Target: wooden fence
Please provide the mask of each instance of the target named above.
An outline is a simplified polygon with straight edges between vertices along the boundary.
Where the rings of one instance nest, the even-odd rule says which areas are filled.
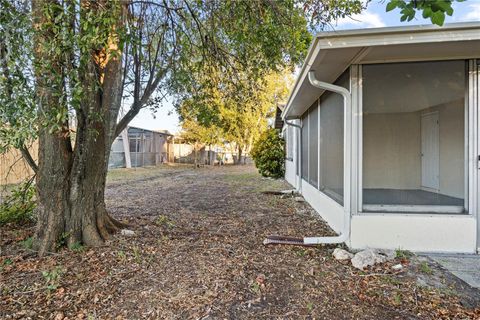
[[[15,149],[11,149],[6,153],[0,155],[0,186],[10,185],[18,183],[32,176],[33,172],[27,163],[23,159],[20,152]],[[29,149],[30,152],[35,160],[37,159],[38,149],[38,143],[35,141]]]

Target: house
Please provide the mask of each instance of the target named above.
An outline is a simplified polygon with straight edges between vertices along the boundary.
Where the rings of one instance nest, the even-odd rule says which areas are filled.
[[[434,252],[476,253],[479,247],[480,224],[479,181],[480,158],[479,107],[480,22],[451,24],[443,27],[431,26],[414,26],[323,32],[315,38],[282,115],[284,121],[283,132],[286,142],[286,180],[293,185],[339,235],[333,239],[306,236],[304,243],[345,242],[352,250],[369,247]]]
[[[150,130],[129,126],[124,132],[115,139],[112,145],[109,161],[109,168],[154,166],[159,164],[173,161],[173,150],[171,145],[172,135],[166,130]],[[127,154],[124,150],[128,150]]]

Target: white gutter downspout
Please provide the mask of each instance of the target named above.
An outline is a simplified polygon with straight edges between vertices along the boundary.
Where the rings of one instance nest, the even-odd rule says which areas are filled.
[[[347,200],[349,201],[345,201],[344,212],[344,219],[343,228],[339,236],[329,237],[303,237],[303,243],[307,245],[318,244],[325,244],[342,243],[348,240],[350,236],[351,217],[350,212],[350,199]],[[324,82],[317,80],[315,76],[314,71],[310,70],[308,74],[309,82],[315,87],[336,93],[342,95],[344,102],[344,119],[350,119],[349,115],[351,111],[351,95],[350,91],[343,87],[336,85]],[[344,160],[344,168],[346,168],[348,161]],[[344,132],[344,137],[347,137],[348,132]],[[344,121],[345,125],[348,122]],[[350,190],[346,191],[350,193]],[[347,129],[348,125],[345,126]]]
[[[298,167],[298,175],[297,177],[297,172],[295,172],[295,176],[298,181],[298,186],[296,187],[296,191],[297,193],[301,193],[302,187],[302,182],[301,173],[302,167],[301,156],[302,148],[301,150],[302,132],[302,126],[300,125],[295,124],[292,122],[287,121],[289,120],[285,120],[285,124],[286,124],[295,128],[298,129],[299,132],[297,140],[296,164]]]

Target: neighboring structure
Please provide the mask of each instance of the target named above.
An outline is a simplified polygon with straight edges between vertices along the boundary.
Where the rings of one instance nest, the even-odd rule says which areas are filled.
[[[204,165],[213,165],[218,161],[217,157],[220,156],[219,150],[220,148],[216,146],[206,146],[202,144],[196,143],[198,144],[188,142],[181,138],[176,136],[173,140],[173,152],[174,162],[179,163],[199,164]]]
[[[200,143],[193,143],[184,139],[180,136],[175,136],[172,140],[173,158],[175,163],[183,163],[205,165],[228,164],[235,164],[238,156],[234,146],[229,143],[211,145],[207,145]],[[252,164],[252,159],[245,153],[242,157],[242,164]]]
[[[173,161],[172,135],[166,130],[150,130],[129,126],[121,135],[116,138],[112,145],[109,163],[109,168],[154,166],[159,164]],[[127,154],[124,150],[128,150]]]
[[[352,249],[371,247],[395,249],[399,248],[417,251],[475,253],[479,247],[479,170],[480,166],[479,102],[480,23],[461,23],[443,26],[415,26],[328,32],[319,34],[312,46],[282,116],[286,122],[283,128],[287,143],[286,180],[300,191],[306,199]]]

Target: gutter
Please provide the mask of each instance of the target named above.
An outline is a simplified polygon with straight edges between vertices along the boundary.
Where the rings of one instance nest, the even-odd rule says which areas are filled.
[[[264,245],[273,244],[285,244],[292,245],[311,246],[321,244],[334,244],[346,242],[350,237],[351,221],[350,206],[347,200],[347,206],[344,207],[344,223],[340,235],[331,237],[310,237],[296,238],[281,236],[267,236],[263,243]],[[308,73],[308,78],[312,86],[339,94],[343,97],[344,103],[345,118],[347,119],[351,118],[347,115],[351,112],[351,95],[350,91],[343,87],[336,85],[320,81],[316,79],[314,71],[310,70]],[[300,128],[302,127],[291,123],[286,122],[286,123],[295,127]],[[300,181],[300,187],[302,179],[301,176],[301,171],[299,171]],[[302,138],[300,129],[300,139]],[[348,135],[345,131],[344,136]],[[346,163],[344,159],[344,168]],[[301,162],[300,167],[301,169]]]

